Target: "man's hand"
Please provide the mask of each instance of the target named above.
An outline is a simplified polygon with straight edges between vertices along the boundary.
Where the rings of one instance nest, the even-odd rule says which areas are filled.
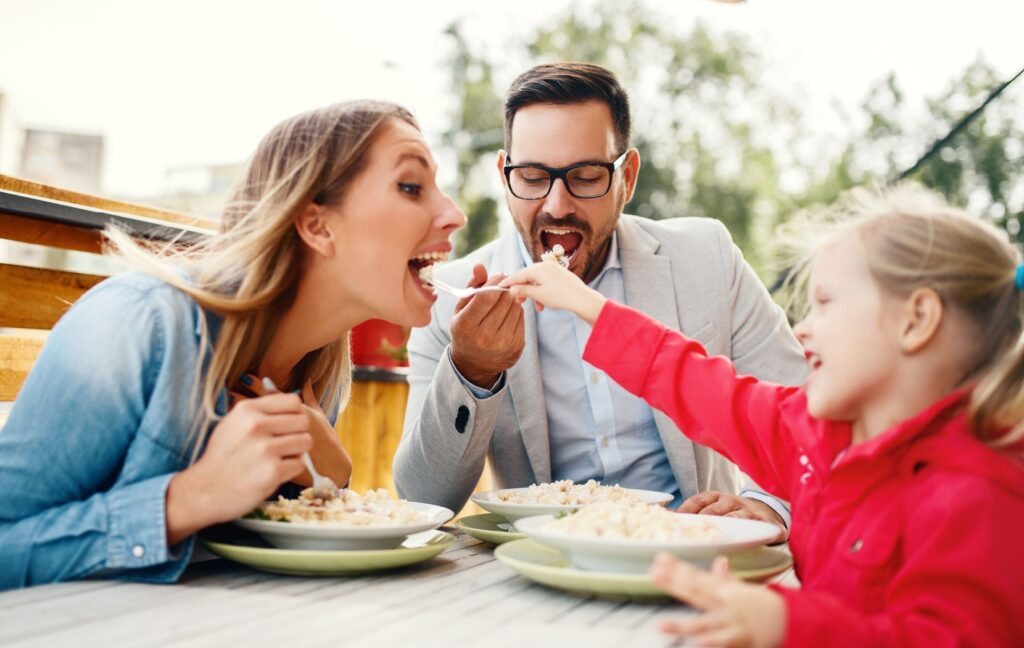
[[[788,531],[782,518],[768,505],[758,500],[743,498],[733,495],[716,491],[707,491],[693,496],[686,500],[677,510],[677,512],[728,516],[763,521],[777,525],[780,529],[780,533],[771,543],[784,542],[788,537]]]
[[[525,345],[525,322],[523,309],[507,290],[480,293],[463,299],[456,304],[455,313],[451,326],[452,341],[451,346],[452,360],[460,373],[468,380],[481,388],[488,389],[498,380],[500,374],[512,366],[519,358]],[[487,279],[485,267],[479,264],[474,267],[473,276],[467,286],[497,285],[505,276],[498,273]]]

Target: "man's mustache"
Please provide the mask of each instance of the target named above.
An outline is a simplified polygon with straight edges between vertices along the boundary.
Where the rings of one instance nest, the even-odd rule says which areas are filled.
[[[568,216],[561,218],[545,217],[541,215],[533,222],[532,235],[534,239],[538,238],[541,231],[545,229],[574,229],[580,232],[586,237],[592,235],[592,229],[588,222],[572,216]]]

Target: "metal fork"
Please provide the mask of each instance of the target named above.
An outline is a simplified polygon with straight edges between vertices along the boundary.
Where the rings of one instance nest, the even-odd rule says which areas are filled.
[[[448,293],[457,298],[465,298],[481,292],[498,291],[508,291],[508,288],[494,285],[490,286],[485,286],[477,288],[458,288],[445,283],[435,277],[431,277],[428,281],[434,287]]]

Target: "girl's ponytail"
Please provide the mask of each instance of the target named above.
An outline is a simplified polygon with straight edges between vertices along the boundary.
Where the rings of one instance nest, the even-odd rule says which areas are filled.
[[[1013,284],[1005,298],[1007,305],[1002,317],[993,322],[994,334],[1001,328],[1012,332],[995,351],[997,358],[982,375],[972,394],[968,413],[974,429],[981,439],[996,447],[1012,446],[1024,438],[1024,336],[1021,332],[1020,322],[1024,321],[1024,264],[1020,264],[1016,270]],[[1019,324],[1015,327],[1006,325],[1006,320],[1015,320]]]

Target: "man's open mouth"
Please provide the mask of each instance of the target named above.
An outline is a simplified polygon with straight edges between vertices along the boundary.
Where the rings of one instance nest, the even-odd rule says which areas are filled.
[[[571,268],[584,239],[582,234],[576,230],[566,229],[546,228],[540,231],[540,242],[545,252],[551,252],[557,244],[562,247],[564,257],[568,263],[568,267]]]

